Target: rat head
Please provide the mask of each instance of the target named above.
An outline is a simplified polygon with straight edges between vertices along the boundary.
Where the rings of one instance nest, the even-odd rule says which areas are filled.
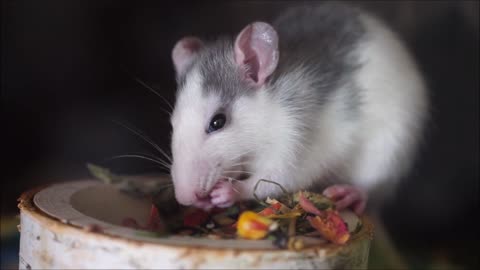
[[[249,170],[249,163],[257,150],[259,133],[268,124],[262,121],[265,110],[263,104],[267,99],[265,93],[269,77],[276,68],[278,61],[278,39],[276,31],[267,23],[257,22],[246,26],[234,40],[222,39],[207,44],[195,37],[186,37],[177,42],[172,52],[178,87],[177,98],[171,121],[173,129],[172,138],[172,152],[173,160],[171,172],[177,200],[184,205],[195,205],[199,202],[208,198],[209,193],[217,182],[228,177],[239,178],[243,171]]]

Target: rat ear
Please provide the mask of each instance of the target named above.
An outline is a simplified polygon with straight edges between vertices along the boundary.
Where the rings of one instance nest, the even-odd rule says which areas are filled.
[[[238,65],[245,67],[247,79],[253,81],[255,85],[259,86],[264,84],[265,80],[271,75],[277,66],[279,57],[278,46],[278,37],[277,33],[271,25],[263,22],[255,22],[245,27],[237,37],[234,46],[235,56],[235,60]]]
[[[178,41],[175,45],[172,51],[172,59],[174,64],[175,70],[177,74],[182,74],[185,70],[192,62],[196,55],[201,49],[203,47],[203,43],[199,38],[188,36],[190,37],[185,37]]]

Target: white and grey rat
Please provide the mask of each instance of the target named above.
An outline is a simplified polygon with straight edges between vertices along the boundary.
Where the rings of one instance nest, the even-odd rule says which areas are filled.
[[[172,164],[171,171],[176,197],[179,203],[207,209],[214,207],[228,207],[238,200],[253,198],[253,188],[259,179],[268,179],[279,183],[290,192],[308,189],[320,183],[336,183],[325,189],[324,194],[336,200],[338,209],[350,207],[359,214],[364,212],[368,192],[383,185],[393,190],[399,178],[410,168],[428,113],[428,97],[425,84],[414,60],[398,37],[379,20],[359,9],[339,3],[325,3],[317,5],[291,8],[272,23],[256,22],[249,24],[235,38],[226,37],[210,42],[189,36],[179,40],[173,48],[172,55],[178,86],[177,99],[171,119],[172,128]],[[256,193],[261,197],[273,197],[282,194],[276,185],[261,184]],[[226,181],[233,178],[240,181]]]

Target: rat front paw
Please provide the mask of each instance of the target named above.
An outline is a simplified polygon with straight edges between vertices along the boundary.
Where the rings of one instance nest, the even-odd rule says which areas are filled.
[[[342,210],[346,208],[351,208],[357,215],[361,215],[364,211],[366,206],[367,198],[367,194],[363,191],[353,186],[349,185],[332,185],[324,190],[323,194],[331,199],[335,201],[336,208],[339,210]]]
[[[211,199],[211,203],[215,206],[222,208],[226,208],[232,206],[235,202],[237,199],[237,194],[231,182],[223,180],[221,180],[215,185],[210,194]]]

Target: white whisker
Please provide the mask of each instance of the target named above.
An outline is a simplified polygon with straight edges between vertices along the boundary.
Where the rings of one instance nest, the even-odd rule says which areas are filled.
[[[152,154],[142,153],[132,153],[130,154],[137,155],[141,155],[145,157],[148,157],[154,159],[159,162],[161,162],[164,166],[169,168],[170,170],[171,166],[171,165],[163,160],[159,157]]]
[[[251,163],[252,162],[236,162],[238,163],[229,164],[230,168],[231,167],[237,166],[244,165]]]
[[[253,152],[253,150],[248,150],[246,151],[241,153],[236,155],[236,156],[233,157],[229,157],[229,160],[233,161],[245,156]]]
[[[136,135],[143,139],[144,141],[148,143],[152,146],[166,158],[169,162],[170,163],[172,163],[172,161],[170,157],[155,143],[154,143],[152,139],[151,139],[147,136],[139,131],[122,123],[117,121],[112,121],[115,123],[125,128]]]
[[[231,171],[227,170],[223,172],[226,173],[240,173],[253,174],[253,172],[245,171],[238,170],[236,171]]]
[[[155,159],[150,158],[142,155],[132,155],[126,154],[128,155],[122,155],[114,156],[108,159],[108,160],[112,160],[120,158],[136,158],[148,160],[160,165],[164,166],[166,170],[167,169],[171,169],[169,167],[165,167],[165,165],[159,161]]]
[[[222,175],[219,177],[223,177],[227,179],[227,182],[228,180],[231,184],[234,180],[235,181],[241,182],[240,181],[231,177],[227,177],[227,176]],[[237,194],[241,194],[240,193],[233,185],[232,183],[232,187],[233,191],[237,193]]]
[[[167,105],[173,112],[173,107],[169,101],[168,103],[168,100],[162,96],[154,89],[143,81],[137,77],[131,74],[130,74],[134,79],[135,81],[143,86],[147,89],[154,93],[155,94],[163,100]],[[163,110],[170,115],[171,115],[171,113],[167,111]]]

